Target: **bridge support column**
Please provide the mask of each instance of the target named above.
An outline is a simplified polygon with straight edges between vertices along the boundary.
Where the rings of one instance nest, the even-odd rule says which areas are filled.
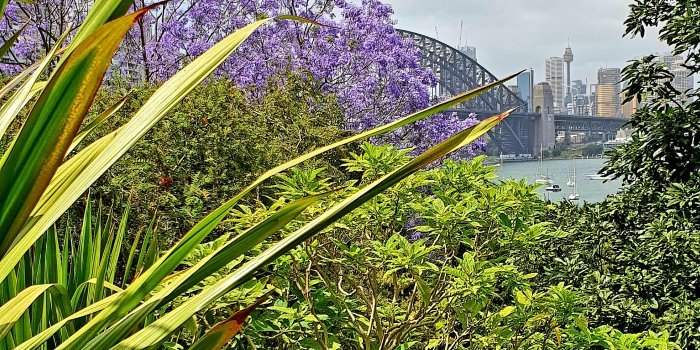
[[[549,113],[543,112],[535,122],[536,136],[533,146],[532,154],[539,156],[540,149],[549,150],[555,148],[555,140],[556,134],[555,130],[554,115]]]

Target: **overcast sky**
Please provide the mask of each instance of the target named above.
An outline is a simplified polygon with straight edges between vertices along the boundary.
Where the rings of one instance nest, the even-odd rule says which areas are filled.
[[[435,37],[437,31],[440,40],[454,46],[458,43],[460,20],[464,23],[462,41],[477,48],[477,60],[494,74],[500,76],[530,67],[535,68],[535,83],[544,80],[544,59],[553,56],[562,56],[569,39],[574,55],[572,66],[572,80],[588,78],[590,83],[595,83],[597,70],[601,67],[624,67],[626,61],[646,54],[669,51],[667,47],[656,39],[656,32],[650,31],[645,38],[621,38],[624,31],[623,21],[626,17],[630,0],[384,0],[393,6],[398,28],[406,29]]]

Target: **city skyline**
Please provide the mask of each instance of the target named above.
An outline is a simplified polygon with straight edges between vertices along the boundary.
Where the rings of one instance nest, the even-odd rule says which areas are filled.
[[[645,55],[670,51],[668,47],[657,40],[657,33],[652,29],[644,39],[621,38],[625,28],[622,24],[626,16],[628,0],[620,1],[592,0],[584,4],[573,0],[562,0],[554,3],[543,0],[496,0],[486,3],[475,0],[466,0],[458,3],[442,0],[427,2],[416,0],[387,0],[393,6],[398,28],[410,30],[434,37],[456,48],[461,35],[463,45],[475,46],[479,53],[479,61],[496,76],[503,76],[521,69],[534,68],[534,82],[545,81],[545,57],[560,57],[567,46],[572,47],[577,58],[572,65],[571,79],[584,81],[592,84],[596,82],[598,69],[608,67],[623,68],[629,60]],[[460,36],[460,20],[464,28]],[[556,30],[567,26],[569,30]]]

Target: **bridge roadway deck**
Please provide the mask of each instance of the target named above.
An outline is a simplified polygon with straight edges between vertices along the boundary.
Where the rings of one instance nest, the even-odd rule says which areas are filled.
[[[541,114],[515,112],[508,118],[497,129],[490,133],[490,139],[502,154],[535,154],[539,151],[542,137],[538,133],[544,130],[552,130],[554,134],[549,136],[554,137],[558,134],[564,133],[566,135],[577,133],[584,134],[588,140],[606,141],[614,138],[618,130],[622,128],[630,119],[625,118],[569,115],[554,115],[554,125],[548,127],[542,126],[542,118]],[[454,112],[463,118],[472,113],[476,113],[479,119],[484,119],[497,113],[495,112],[475,112],[456,109],[447,112]]]

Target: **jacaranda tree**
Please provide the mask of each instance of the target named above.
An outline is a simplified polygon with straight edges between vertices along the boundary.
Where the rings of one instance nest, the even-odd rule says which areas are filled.
[[[391,7],[378,0],[347,1],[343,0],[324,0],[302,1],[266,0],[226,1],[205,0],[195,1],[172,1],[144,16],[130,32],[115,60],[113,72],[128,76],[131,80],[157,82],[164,80],[227,34],[256,19],[285,14],[293,14],[315,19],[324,25],[310,29],[295,23],[279,22],[256,33],[217,71],[232,78],[241,87],[264,87],[271,80],[290,70],[307,74],[309,84],[323,93],[335,95],[345,114],[346,128],[355,131],[364,130],[393,120],[398,116],[424,108],[430,104],[430,88],[436,84],[434,73],[419,66],[419,53],[411,41],[403,38],[394,27]],[[6,18],[0,24],[0,31],[6,38],[29,22],[16,46],[0,67],[3,72],[15,72],[39,57],[36,47],[48,49],[68,24],[45,20],[47,8],[68,12],[61,17],[78,22],[83,17],[86,5],[84,0],[41,0],[41,7],[14,1],[8,5]],[[411,133],[396,133],[391,137],[393,142],[405,146],[416,146],[420,152],[433,142],[445,139],[451,133],[474,124],[475,118],[462,119],[444,114],[431,124],[417,124],[411,128]],[[481,142],[460,153],[467,156],[484,146]],[[154,2],[139,0],[133,6],[142,7]],[[270,46],[280,48],[272,52]]]

